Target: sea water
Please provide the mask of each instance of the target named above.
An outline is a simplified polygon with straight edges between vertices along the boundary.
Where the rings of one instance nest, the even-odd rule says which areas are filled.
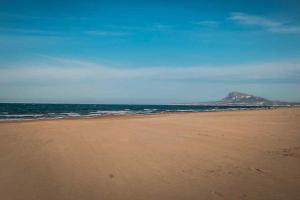
[[[0,121],[9,120],[19,120],[42,119],[49,119],[72,118],[87,118],[103,116],[114,115],[121,115],[144,114],[150,114],[172,112],[206,112],[213,111],[236,110],[253,109],[264,108],[268,108],[265,106],[215,106],[193,105],[140,105],[106,104],[40,104],[18,103],[0,103]]]

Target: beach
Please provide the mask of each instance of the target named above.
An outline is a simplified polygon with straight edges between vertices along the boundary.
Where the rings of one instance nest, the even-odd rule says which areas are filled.
[[[9,200],[100,200],[148,200],[219,199],[300,199],[300,108],[277,108],[279,109],[189,113],[177,113],[110,117],[86,119],[36,120],[30,121],[0,122],[0,199]]]

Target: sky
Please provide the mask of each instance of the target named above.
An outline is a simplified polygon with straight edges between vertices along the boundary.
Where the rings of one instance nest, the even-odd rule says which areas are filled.
[[[300,3],[295,0],[262,0],[195,1],[183,0],[173,1],[169,0],[135,1],[75,1],[52,0],[50,1],[0,0],[0,102],[67,103],[108,103],[159,104],[197,102],[218,100],[224,97],[228,92],[235,91],[245,92],[275,100],[300,101]]]

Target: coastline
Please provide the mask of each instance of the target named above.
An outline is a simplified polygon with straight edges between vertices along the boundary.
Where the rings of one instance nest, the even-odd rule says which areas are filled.
[[[289,109],[300,108],[300,107],[295,106],[291,107],[275,106],[272,106],[268,107],[260,107],[254,108],[256,107],[244,108],[239,108],[221,109],[217,109],[198,111],[168,111],[151,113],[145,114],[147,113],[138,113],[118,114],[110,114],[94,116],[83,116],[85,115],[79,116],[75,116],[52,118],[42,118],[22,119],[0,119],[0,123],[28,122],[35,121],[42,121],[63,120],[76,120],[97,119],[117,118],[130,117],[143,117],[161,115],[183,114],[200,113],[205,113],[224,112],[228,112],[247,111],[260,110],[281,109]]]

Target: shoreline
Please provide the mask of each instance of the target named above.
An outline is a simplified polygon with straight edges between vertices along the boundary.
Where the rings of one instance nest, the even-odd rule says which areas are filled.
[[[54,118],[43,118],[23,119],[0,119],[0,123],[11,123],[26,122],[43,121],[47,121],[68,120],[78,120],[101,119],[122,118],[138,118],[150,116],[168,115],[177,114],[182,114],[203,113],[209,113],[224,112],[228,112],[249,111],[263,110],[280,109],[287,109],[300,108],[300,107],[294,106],[296,107],[284,107],[280,106],[276,107],[271,107],[246,108],[234,109],[236,108],[230,109],[216,109],[212,110],[194,111],[177,111],[167,112],[169,111],[164,112],[148,113],[149,114],[141,113],[120,114],[110,114],[95,116],[74,116],[57,118],[53,117]]]

